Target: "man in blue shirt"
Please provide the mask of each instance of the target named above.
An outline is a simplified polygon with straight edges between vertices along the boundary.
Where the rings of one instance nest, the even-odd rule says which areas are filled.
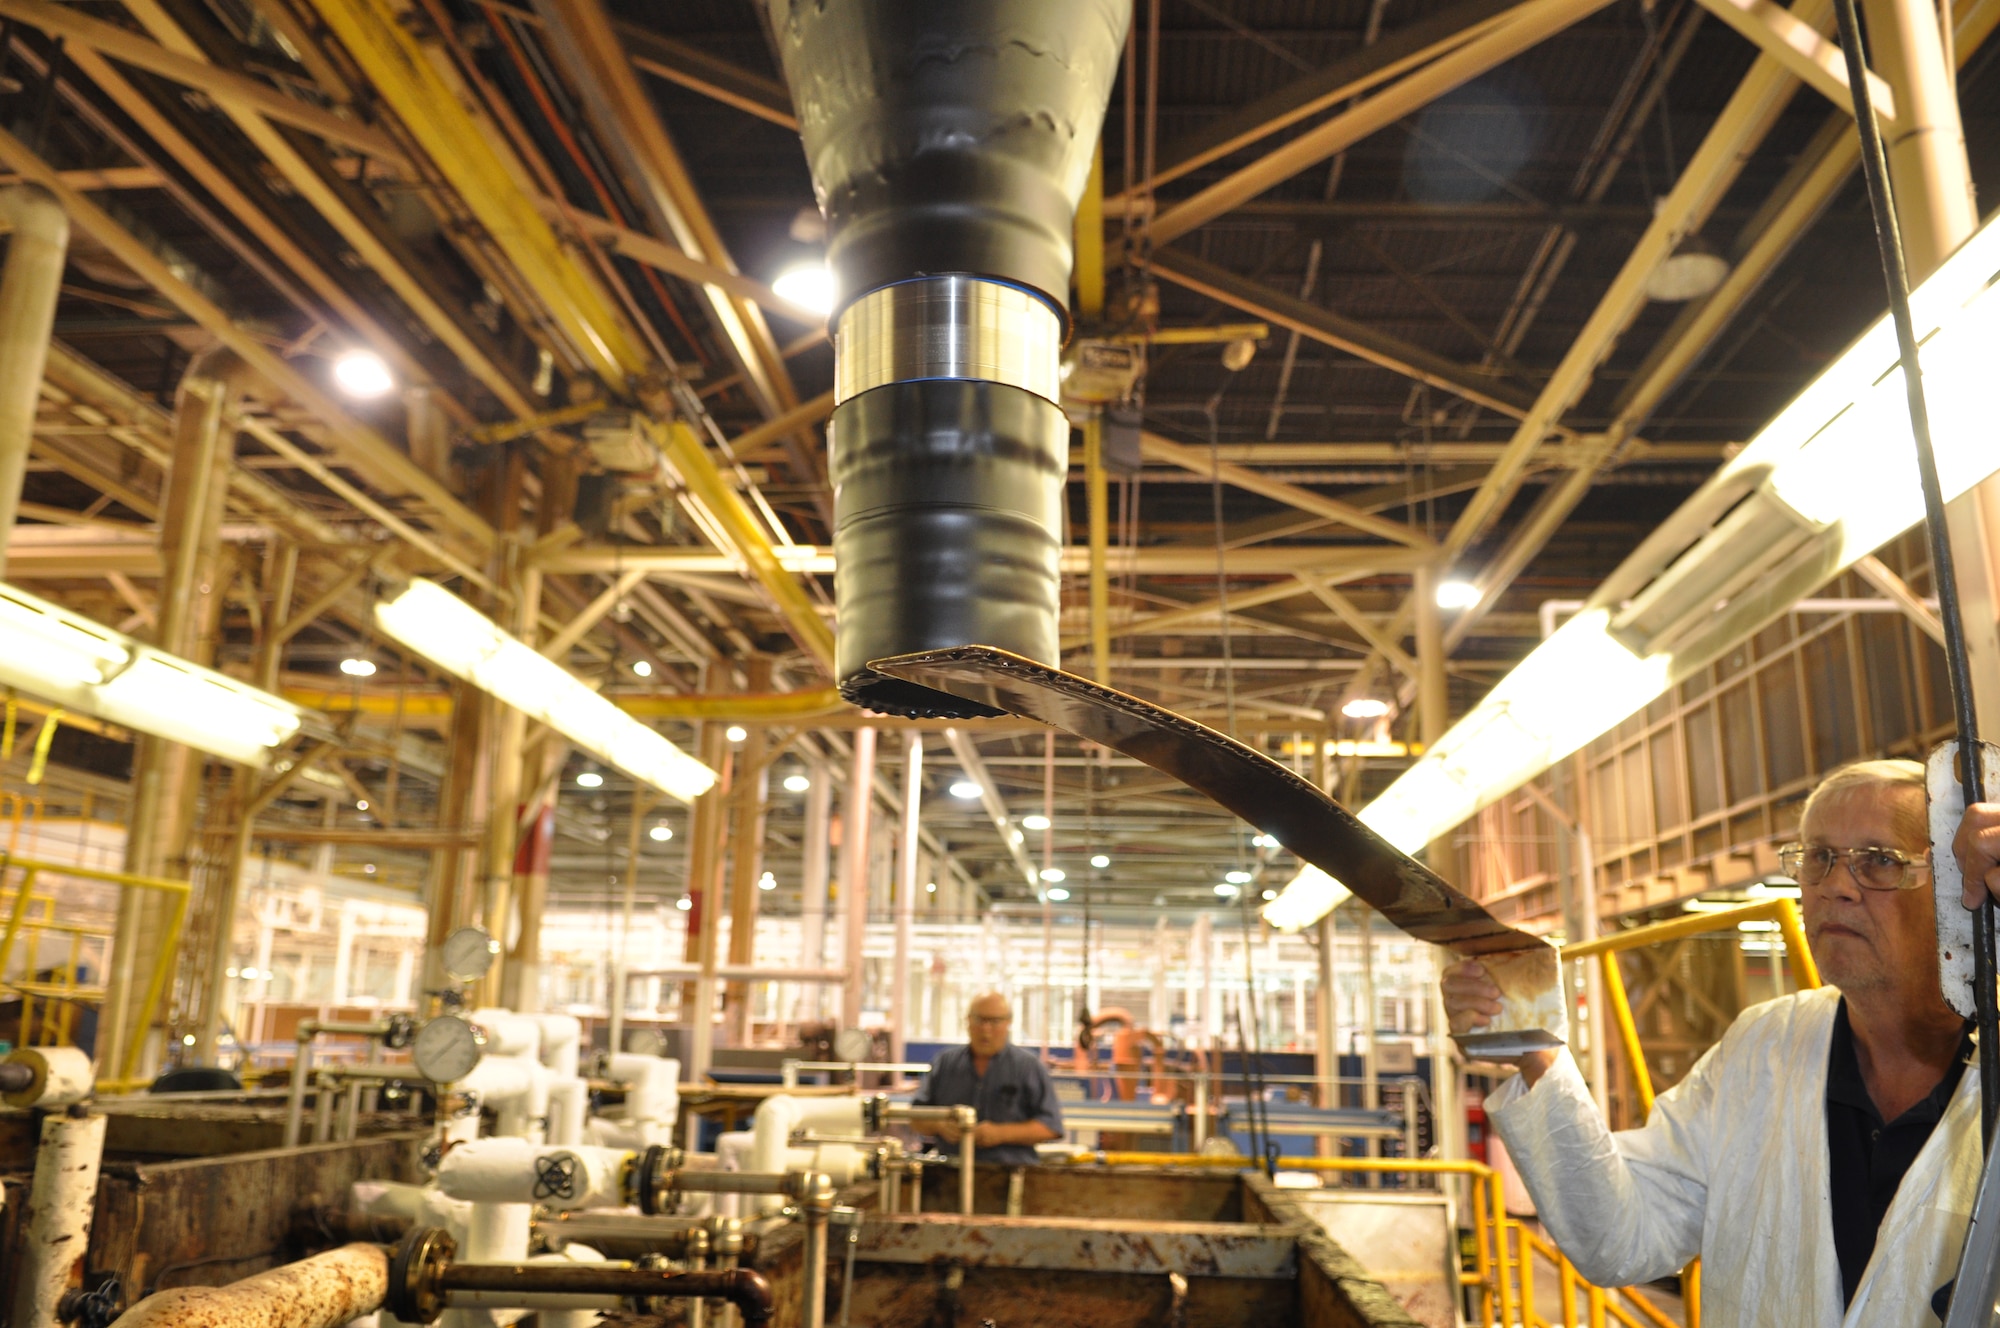
[[[1009,1042],[1013,1012],[1007,997],[997,992],[976,997],[968,1013],[968,1045],[941,1051],[914,1098],[916,1105],[973,1106],[979,1117],[974,1133],[977,1162],[1012,1166],[1036,1164],[1035,1144],[1062,1138],[1063,1128],[1054,1084],[1038,1056]],[[963,1136],[956,1125],[939,1130],[945,1144],[955,1147]]]

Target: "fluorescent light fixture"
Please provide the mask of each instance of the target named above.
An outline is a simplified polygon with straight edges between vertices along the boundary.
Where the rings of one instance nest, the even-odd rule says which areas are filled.
[[[975,799],[981,796],[982,788],[976,781],[962,779],[952,783],[948,790],[951,796],[961,799]]]
[[[1051,867],[1043,869],[1039,872],[1039,877],[1043,882],[1056,883],[1066,880],[1066,874],[1062,869]]]
[[[823,261],[797,264],[780,273],[772,283],[772,289],[780,298],[805,310],[824,316],[831,313],[837,300],[837,286],[834,276]]]
[[[333,379],[342,392],[355,399],[366,400],[378,398],[390,392],[395,386],[394,378],[382,357],[370,350],[357,349],[345,352],[334,360],[332,368]]]
[[[1917,523],[1925,515],[1894,329],[1885,315],[1856,340],[1690,499],[1694,518],[1685,549],[1654,574],[1661,552],[1643,547],[1608,582],[1630,606],[1592,602],[1539,646],[1360,815],[1361,821],[1412,853],[1595,738],[1785,610],[1801,596]],[[1941,488],[1948,502],[2000,469],[1990,425],[1996,402],[1991,348],[2000,342],[2000,296],[1992,292],[2000,265],[2000,224],[1988,222],[1911,295]],[[1346,890],[1322,872],[1308,867],[1262,913],[1273,926],[1291,930],[1311,924],[1348,896]]]
[[[1387,701],[1374,697],[1357,697],[1346,702],[1341,708],[1341,713],[1348,718],[1360,720],[1383,718],[1388,715],[1391,707]]]
[[[442,668],[551,727],[592,756],[672,796],[687,802],[707,791],[717,781],[715,772],[616,706],[559,665],[517,640],[466,602],[432,582],[414,577],[393,598],[377,602],[374,618],[382,631]]]
[[[0,582],[0,686],[12,687],[70,711],[190,746],[241,764],[262,765],[272,750],[287,743],[301,726],[305,712],[288,702],[215,671],[178,658],[15,587]]]
[[[1046,893],[1046,898],[1053,902],[1064,902],[1070,898],[1070,892],[1063,888],[1057,887],[1049,889]]]
[[[639,677],[644,678],[650,677],[653,672],[653,666],[649,661],[641,659],[634,662],[631,667],[634,674]]]
[[[811,779],[803,774],[795,773],[785,777],[781,785],[787,792],[796,793],[802,793],[809,790],[811,786]]]
[[[687,896],[681,896],[675,902],[675,908],[679,911],[686,912],[691,910],[692,906],[691,899]]]
[[[575,781],[578,786],[584,788],[597,788],[602,786],[604,782],[602,774],[594,769],[585,769],[578,774]]]
[[[1435,600],[1438,607],[1445,610],[1463,610],[1477,605],[1480,599],[1480,592],[1477,586],[1470,582],[1451,578],[1439,583],[1435,591]]]
[[[773,891],[777,888],[777,884],[774,873],[766,870],[759,878],[758,885],[759,889],[765,891]]]
[[[675,833],[670,826],[662,822],[651,827],[648,832],[649,837],[653,842],[664,843],[670,841]]]
[[[1024,829],[1032,831],[1042,831],[1050,828],[1051,823],[1048,817],[1038,813],[1023,816],[1021,823]]]
[[[359,678],[372,677],[377,671],[377,665],[371,660],[364,657],[349,657],[341,660],[338,667],[342,674]]]
[[[1091,866],[1098,869],[1107,869],[1111,864],[1111,860],[1108,855],[1100,853],[1092,856],[1090,860]]]
[[[725,737],[731,744],[739,744],[747,740],[747,729],[740,725],[731,725],[725,731]]]

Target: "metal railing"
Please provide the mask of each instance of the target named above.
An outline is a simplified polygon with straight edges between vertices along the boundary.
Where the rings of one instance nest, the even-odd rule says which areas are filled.
[[[53,898],[34,889],[41,874],[114,885],[123,890],[152,890],[168,895],[171,903],[134,1026],[147,1029],[162,1005],[192,892],[189,882],[73,866],[0,853],[0,883],[14,872],[21,873],[8,904],[5,929],[0,934],[0,984],[23,993],[24,1031],[32,997],[70,1002],[62,1028],[72,1027],[67,1015],[78,1001],[103,1000],[105,989],[99,985],[84,985],[74,982],[76,950],[84,935],[110,935],[103,929],[83,928],[54,922],[48,910],[41,919],[28,917],[32,903]],[[26,968],[22,981],[3,978],[15,957],[15,946],[25,932],[32,937],[39,930],[67,931],[73,934],[68,983],[39,983],[34,980],[35,950],[27,949]],[[136,1078],[144,1037],[134,1037],[114,1078],[100,1075],[99,1088],[114,1093],[143,1082]]]

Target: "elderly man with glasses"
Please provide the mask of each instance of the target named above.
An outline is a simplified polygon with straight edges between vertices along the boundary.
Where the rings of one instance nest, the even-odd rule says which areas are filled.
[[[1883,759],[1843,767],[1817,786],[1802,809],[1798,844],[1785,846],[1780,861],[1799,884],[1806,937],[1826,986],[1747,1008],[1679,1084],[1660,1096],[1643,1127],[1612,1134],[1601,1119],[1567,1050],[1532,1053],[1486,1105],[1551,1235],[1587,1279],[1618,1287],[1668,1275],[1702,1255],[1702,1319],[1707,1328],[1940,1323],[1982,1163],[1976,1073],[1967,1073],[1971,1030],[1941,997],[1922,766]],[[1957,845],[1971,900],[1982,881],[2000,894],[2000,807],[1983,805],[1969,811]],[[1473,1031],[1499,1010],[1498,990],[1475,961],[1446,970],[1445,1009],[1454,1032]]]
[[[1007,997],[994,991],[975,998],[967,1012],[968,1045],[944,1049],[935,1059],[914,1100],[917,1105],[974,1106],[979,1117],[974,1132],[976,1162],[1012,1166],[1037,1163],[1036,1144],[1062,1138],[1063,1128],[1056,1092],[1047,1069],[1035,1054],[1010,1043],[1012,1009]],[[962,1137],[956,1127],[945,1126],[941,1134],[945,1144],[956,1146]]]

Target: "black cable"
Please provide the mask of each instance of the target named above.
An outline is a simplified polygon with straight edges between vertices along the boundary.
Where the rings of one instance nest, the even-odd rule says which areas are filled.
[[[1855,0],[1835,0],[1838,27],[1862,150],[1861,159],[1900,355],[1927,520],[1927,528],[1958,741],[1960,778],[1968,806],[1984,800],[1980,753],[1961,608],[1932,441],[1912,315],[1905,252],[1895,213],[1884,146],[1874,116]],[[1981,1092],[1982,1144],[1990,1150],[2000,1093],[2000,1008],[1996,1008],[1994,943],[1995,907],[1991,897],[1983,899],[1974,916],[1974,996]]]

